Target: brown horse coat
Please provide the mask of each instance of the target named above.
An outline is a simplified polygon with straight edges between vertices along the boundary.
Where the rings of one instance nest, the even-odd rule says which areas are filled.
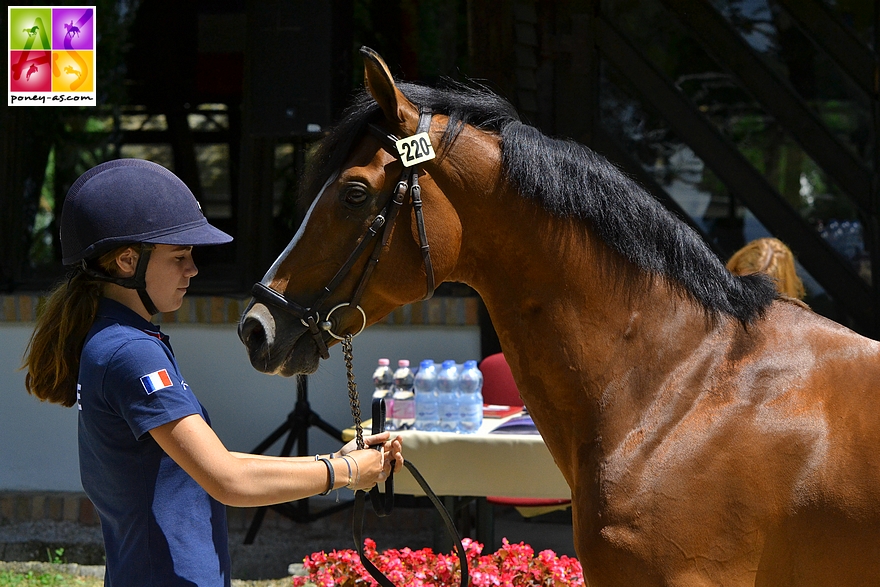
[[[469,283],[484,300],[524,400],[572,492],[576,548],[589,586],[880,586],[880,346],[790,300],[768,300],[768,283],[725,276],[720,261],[706,261],[705,288],[753,288],[758,299],[744,315],[703,303],[700,282],[684,283],[670,267],[691,263],[689,251],[674,247],[657,270],[647,270],[638,255],[615,243],[615,231],[603,228],[613,213],[584,218],[561,214],[522,194],[507,168],[500,133],[465,124],[452,142],[442,139],[449,117],[435,113],[431,127],[432,143],[441,146],[438,158],[425,164],[420,184],[436,280]],[[378,210],[377,197],[390,191],[401,173],[398,159],[363,132],[351,145],[337,174],[317,179],[323,186],[298,234],[267,275],[263,283],[301,303],[316,298]],[[411,208],[405,208],[360,304],[372,324],[396,308],[425,296],[425,275]],[[317,348],[298,321],[255,301],[243,316],[240,331],[255,367],[269,373],[313,372],[319,362]],[[399,89],[378,55],[365,51],[366,85],[381,110],[374,117],[386,130],[402,137],[414,134],[419,110]],[[365,263],[360,261],[331,298],[332,306],[347,301]],[[333,323],[336,332],[357,331],[359,318],[352,312]],[[622,175],[610,172],[610,182],[627,184]],[[645,193],[632,191],[631,198],[649,198]],[[609,197],[599,184],[596,198]]]

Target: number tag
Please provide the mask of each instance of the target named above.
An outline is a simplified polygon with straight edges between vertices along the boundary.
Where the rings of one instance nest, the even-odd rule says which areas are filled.
[[[433,159],[436,156],[427,131],[412,136],[401,139],[396,142],[396,147],[400,155],[401,161],[405,167],[410,167],[422,162]]]

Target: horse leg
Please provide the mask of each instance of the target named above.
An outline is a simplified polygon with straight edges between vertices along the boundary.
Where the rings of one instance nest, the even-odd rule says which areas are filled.
[[[674,569],[665,568],[662,561],[650,561],[623,550],[613,552],[606,547],[592,550],[584,555],[578,554],[584,573],[585,583],[592,587],[756,587],[756,571],[752,569],[730,567],[722,568],[715,564],[709,563],[704,567],[697,561],[686,562],[687,569],[681,571],[682,561],[677,561],[672,565]],[[777,587],[782,587],[777,583],[765,583]]]
[[[880,585],[880,545],[877,540],[878,525],[876,520],[867,516],[860,520],[835,511],[808,511],[792,516],[771,534],[763,550],[755,587],[866,587]]]
[[[624,546],[608,538],[607,528],[600,528],[602,515],[597,515],[597,507],[591,501],[590,496],[584,498],[584,494],[576,495],[573,491],[572,500],[572,509],[573,531],[577,556],[582,566],[585,584],[591,587],[665,587],[666,581],[642,559]]]
[[[593,587],[755,587],[761,549],[760,543],[709,550],[700,548],[687,538],[688,533],[674,525],[654,524],[648,518],[637,524],[611,522],[608,508],[585,507],[573,496],[573,527],[577,554],[582,566],[586,584]],[[700,535],[695,529],[691,534]]]

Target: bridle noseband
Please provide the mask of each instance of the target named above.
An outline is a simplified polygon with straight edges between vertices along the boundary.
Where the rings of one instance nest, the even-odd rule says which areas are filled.
[[[368,131],[382,144],[380,145],[404,164],[401,177],[381,212],[373,220],[343,265],[324,288],[319,296],[308,308],[289,299],[281,293],[261,282],[254,284],[251,293],[257,301],[287,312],[300,319],[301,323],[308,328],[323,359],[329,358],[329,350],[323,336],[323,331],[341,341],[344,337],[333,332],[330,318],[334,311],[349,305],[359,311],[364,322],[354,337],[366,328],[367,318],[365,312],[359,305],[368,281],[390,237],[393,226],[400,210],[408,196],[414,209],[427,282],[427,292],[423,300],[429,299],[435,291],[435,280],[424,222],[418,177],[420,164],[407,165],[406,157],[399,151],[399,139],[373,124],[368,124]],[[349,302],[339,304],[330,309],[322,321],[320,310],[383,227],[381,241],[375,245],[355,291]],[[430,109],[421,106],[416,136],[429,131],[432,114]],[[433,157],[433,150],[428,144]]]

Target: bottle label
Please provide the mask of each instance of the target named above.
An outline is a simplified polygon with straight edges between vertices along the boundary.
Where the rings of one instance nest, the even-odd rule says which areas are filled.
[[[460,411],[462,418],[470,418],[481,415],[482,409],[482,404],[463,404]]]

